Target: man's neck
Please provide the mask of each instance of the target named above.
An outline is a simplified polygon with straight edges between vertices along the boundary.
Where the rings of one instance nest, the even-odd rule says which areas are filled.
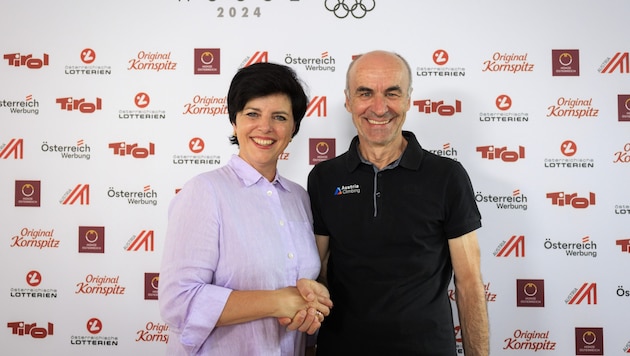
[[[373,164],[377,169],[381,170],[399,158],[404,151],[407,145],[407,140],[401,135],[399,138],[386,146],[371,146],[359,143],[358,148],[362,157]]]

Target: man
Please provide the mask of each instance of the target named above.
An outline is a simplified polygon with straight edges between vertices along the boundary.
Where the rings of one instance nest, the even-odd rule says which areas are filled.
[[[401,130],[411,103],[411,71],[407,62],[397,54],[383,51],[373,51],[358,57],[349,66],[346,79],[345,105],[358,132],[346,153],[315,166],[309,175],[308,186],[314,218],[314,226],[320,258],[328,260],[327,271],[323,268],[334,307],[320,329],[317,344],[317,355],[456,355],[456,345],[451,306],[447,289],[453,273],[456,292],[456,301],[466,356],[488,355],[488,321],[484,288],[481,276],[479,249],[475,230],[482,225],[468,174],[458,162],[432,154],[420,147],[413,133]]]

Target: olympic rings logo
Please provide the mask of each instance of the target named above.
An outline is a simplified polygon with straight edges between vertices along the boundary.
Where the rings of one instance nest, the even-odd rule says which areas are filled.
[[[336,17],[341,19],[346,18],[350,13],[354,17],[358,19],[364,18],[366,14],[371,11],[375,8],[375,0],[370,0],[366,1],[362,0],[354,0],[354,4],[350,6],[347,4],[345,0],[336,0],[336,4],[330,6],[329,3],[334,3],[335,1],[325,0],[325,6],[328,11],[333,12]]]

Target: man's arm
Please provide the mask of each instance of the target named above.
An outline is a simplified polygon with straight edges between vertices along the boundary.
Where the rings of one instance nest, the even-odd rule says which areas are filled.
[[[321,262],[321,267],[319,276],[317,280],[326,286],[327,286],[327,267],[329,255],[329,236],[315,234],[316,242]]]
[[[485,293],[480,266],[480,255],[476,232],[472,232],[449,240],[449,247],[454,273],[454,277],[456,300],[463,341],[464,351],[467,356],[487,356],[489,352],[489,325]]]

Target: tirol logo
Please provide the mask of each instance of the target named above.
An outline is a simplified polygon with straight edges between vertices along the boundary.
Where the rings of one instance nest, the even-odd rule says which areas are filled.
[[[155,146],[153,142],[149,142],[148,147],[139,147],[139,143],[133,143],[133,144],[122,142],[109,143],[108,147],[114,150],[113,151],[114,155],[121,156],[129,156],[141,159],[146,158],[155,154]]]
[[[36,339],[42,339],[48,336],[54,335],[54,324],[49,322],[48,322],[46,326],[40,326],[36,323],[27,323],[23,321],[17,321],[15,322],[8,322],[7,327],[11,329],[11,334],[19,336],[30,336]]]
[[[327,100],[326,96],[315,96],[309,103],[307,107],[306,116],[309,117],[315,115],[318,117],[327,116]]]
[[[432,101],[429,99],[423,99],[419,100],[414,100],[413,105],[418,107],[418,112],[426,114],[431,114],[436,113],[440,116],[452,116],[457,113],[461,113],[462,108],[462,104],[460,100],[455,100],[454,105],[445,104],[444,100],[436,101]]]
[[[573,289],[565,300],[565,303],[572,305],[582,304],[584,302],[589,305],[593,305],[597,304],[597,287],[596,283],[583,283],[581,287]]]
[[[490,123],[520,123],[529,121],[529,117],[528,113],[522,112],[513,112],[509,111],[512,107],[514,103],[512,97],[507,94],[499,94],[494,101],[494,106],[498,111],[479,112],[479,122]]]
[[[630,239],[619,239],[621,240],[616,240],[616,245],[619,246],[620,246],[622,252],[630,254]]]
[[[511,54],[495,52],[490,59],[483,62],[483,67],[482,72],[506,72],[511,73],[530,72],[534,72],[534,64],[528,62],[528,53],[520,54],[513,53]]]
[[[553,205],[561,207],[566,206],[570,206],[577,209],[583,209],[587,208],[591,205],[595,205],[596,201],[596,194],[590,191],[588,197],[581,197],[576,193],[553,192],[551,193],[547,193],[545,197],[551,199],[552,206]]]
[[[176,70],[177,63],[171,60],[171,52],[159,53],[161,52],[151,52],[139,51],[135,58],[133,58],[128,61],[129,65],[128,70],[151,71],[155,71],[157,72],[166,70],[168,71],[172,71]]]
[[[575,355],[604,355],[604,341],[603,328],[599,327],[575,327]]]
[[[105,226],[78,226],[78,253],[105,253]]]
[[[70,97],[62,97],[56,99],[56,103],[60,104],[61,110],[70,111],[78,111],[85,114],[90,114],[102,109],[102,98],[97,97],[94,102],[88,102],[85,98],[77,99]]]
[[[591,241],[589,236],[582,237],[580,242],[563,242],[553,241],[549,238],[546,239],[544,243],[544,248],[548,250],[560,250],[565,252],[567,256],[576,257],[597,257],[597,246],[595,242]]]
[[[159,109],[148,109],[150,102],[151,104],[151,99],[149,95],[145,92],[139,92],[134,95],[133,99],[134,109],[123,109],[119,110],[118,117],[120,119],[128,120],[132,119],[149,120],[161,120],[166,119],[166,111]]]
[[[520,189],[514,189],[511,195],[505,196],[496,195],[490,194],[485,194],[481,192],[477,192],[475,196],[475,200],[479,203],[495,203],[497,209],[517,210],[521,210],[526,211],[528,206],[527,205],[528,198],[521,193]]]
[[[511,337],[504,338],[504,343],[503,350],[518,351],[531,351],[535,352],[540,351],[556,351],[556,342],[551,340],[549,336],[550,332],[548,331],[542,332],[534,330],[533,331],[516,329]]]
[[[578,146],[576,142],[572,140],[565,140],[560,143],[559,148],[560,154],[565,158],[544,158],[544,168],[594,168],[594,159],[588,158],[574,157],[578,151]]]
[[[336,157],[336,149],[335,144],[336,140],[333,138],[309,138],[309,164],[314,165],[320,162]]]
[[[516,296],[517,298],[516,303],[517,307],[545,307],[544,283],[544,279],[516,279]]]
[[[630,122],[630,95],[626,94],[622,95],[618,95],[618,121],[623,122]]]
[[[24,55],[19,53],[9,53],[11,54],[6,54],[2,57],[8,61],[8,65],[15,67],[20,67],[24,66],[30,69],[39,69],[43,67],[49,65],[49,55],[45,53],[43,55],[41,58],[35,57],[31,54]]]
[[[570,50],[552,50],[552,76],[580,76],[579,55],[579,50],[575,49]]]
[[[133,235],[128,241],[124,247],[125,251],[137,251],[141,249],[145,251],[154,251],[154,230],[142,230],[137,235]]]
[[[89,184],[78,184],[73,188],[66,191],[59,201],[63,205],[73,205],[77,203],[81,205],[90,205],[90,197]]]
[[[83,159],[90,160],[91,154],[90,156],[91,148],[88,144],[87,146],[82,138],[76,141],[76,145],[62,145],[50,144],[46,141],[42,142],[41,151],[44,152],[59,153],[61,158],[68,159]]]
[[[112,71],[111,66],[101,65],[92,65],[96,60],[97,55],[95,51],[91,48],[84,48],[79,54],[79,59],[84,64],[80,65],[66,65],[64,70],[66,75],[78,75],[76,76],[85,75],[111,75]]]
[[[329,55],[329,52],[325,51],[320,54],[320,57],[302,57],[298,56],[296,57],[291,54],[286,54],[284,61],[286,65],[303,65],[305,70],[310,71],[319,71],[317,72],[326,71],[335,72],[336,66],[335,68],[336,61],[333,57]]]
[[[194,74],[220,74],[220,48],[194,48]]]
[[[137,331],[137,338],[134,340],[137,342],[162,342],[168,345],[169,337],[169,326],[165,323],[155,322],[147,322],[144,328]]]
[[[7,143],[0,144],[0,159],[8,159],[12,156],[13,159],[23,159],[23,138],[13,138]]]
[[[519,145],[517,150],[508,150],[506,146],[501,147],[497,147],[493,145],[486,146],[480,146],[476,147],[476,151],[481,153],[481,159],[493,160],[497,159],[506,162],[515,162],[519,160],[525,158],[525,147]]]
[[[324,5],[326,9],[334,14],[337,18],[342,19],[348,17],[348,15],[352,15],[355,19],[360,19],[366,16],[367,13],[375,9],[375,0],[325,0]]]
[[[515,257],[525,257],[525,235],[513,235],[506,241],[502,241],[495,250],[493,254],[497,257],[508,257],[513,255]]]
[[[151,205],[156,206],[158,202],[157,200],[158,196],[157,192],[152,189],[150,185],[144,186],[142,191],[133,191],[117,190],[112,187],[110,187],[106,195],[111,198],[122,198],[127,200],[128,204],[133,205]]]
[[[251,56],[246,57],[244,61],[240,64],[240,68],[246,67],[255,63],[264,63],[268,62],[268,52],[266,51],[257,51]]]
[[[38,115],[40,103],[35,99],[34,99],[32,94],[28,94],[24,100],[4,100],[0,99],[0,108],[9,108],[10,114],[31,114]]]
[[[40,202],[41,190],[41,181],[29,180],[15,180],[15,207],[40,207],[41,201]]]
[[[577,98],[569,98],[561,97],[556,100],[556,104],[548,106],[546,117],[552,117],[575,118],[579,119],[584,118],[594,118],[599,116],[599,109],[594,107],[592,103],[592,98],[585,99]]]
[[[144,274],[144,300],[157,300],[158,298],[159,277],[159,273],[148,273],[148,272]]]
[[[630,61],[628,52],[623,53],[618,51],[612,58],[608,58],[603,62],[598,71],[603,74],[608,74],[612,73],[617,72],[624,74],[630,73]]]
[[[452,147],[450,143],[444,143],[441,149],[433,149],[429,150],[430,152],[440,156],[450,158],[454,160],[457,160],[457,155],[458,153],[456,149]]]
[[[220,97],[210,96],[210,97],[199,95],[195,95],[192,99],[192,101],[184,104],[184,111],[181,113],[184,115],[208,115],[213,117],[219,115],[228,115],[227,106],[227,97],[225,96]]]
[[[198,137],[194,137],[189,140],[188,145],[188,150],[193,154],[179,154],[173,155],[173,164],[178,165],[186,166],[187,165],[195,165],[199,166],[206,165],[221,165],[221,157],[218,155],[200,155],[204,150],[206,146],[204,140]]]
[[[42,274],[36,270],[32,270],[27,272],[25,278],[26,284],[31,288],[26,288],[22,287],[18,288],[10,288],[10,297],[15,298],[22,298],[31,300],[34,299],[53,299],[57,298],[58,294],[57,289],[47,288],[37,288],[41,284],[43,279]]]
[[[433,52],[432,56],[432,60],[436,67],[416,67],[416,76],[424,78],[429,77],[463,77],[466,75],[465,68],[461,67],[447,67],[446,65],[450,59],[449,54],[446,50],[442,49],[438,49]]]
[[[100,335],[104,328],[103,322],[99,318],[93,317],[88,319],[85,325],[86,331],[89,335],[72,335],[70,338],[70,345],[80,345],[101,347],[104,346],[117,346],[119,342],[118,337],[114,336],[106,336]]]

